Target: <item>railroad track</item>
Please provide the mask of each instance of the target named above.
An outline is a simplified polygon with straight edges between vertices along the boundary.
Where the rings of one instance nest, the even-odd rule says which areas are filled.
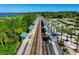
[[[38,20],[34,29],[35,32],[33,33],[31,39],[29,40],[27,45],[25,45],[25,48],[23,52],[23,55],[54,55],[55,54],[53,49],[51,45],[51,44],[43,40],[42,31],[41,32],[42,27],[41,20]],[[26,48],[26,46],[27,46],[27,47]]]
[[[40,29],[41,25],[40,26],[40,21],[39,21],[37,26],[35,35],[33,41],[32,50],[31,48],[31,53],[29,53],[33,55],[42,54],[42,50],[41,52],[42,48],[40,51],[41,45],[39,45],[43,43],[39,41],[42,41],[41,33]]]
[[[32,36],[32,38],[29,44],[28,43],[28,48],[26,50],[25,54],[28,55],[41,55],[42,53],[42,42],[41,29],[41,22],[42,21],[38,20],[37,25],[35,28],[35,32]]]

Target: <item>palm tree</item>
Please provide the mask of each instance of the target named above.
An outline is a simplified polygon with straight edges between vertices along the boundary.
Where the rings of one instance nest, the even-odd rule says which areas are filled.
[[[59,24],[61,23],[57,22],[57,31],[59,31],[59,26],[60,28]]]
[[[77,19],[75,22],[75,27],[74,25],[75,29],[76,38],[77,44],[76,49],[78,52],[78,47],[79,37],[79,33],[76,33],[79,28],[79,21]]]
[[[63,26],[60,27],[61,37],[62,42],[63,40],[62,38],[64,30]]]
[[[70,36],[71,40],[71,44],[72,43],[72,39],[73,33],[73,28],[69,28],[68,33],[71,37]]]
[[[76,49],[78,52],[78,48],[79,36],[79,32],[76,36],[77,44]]]
[[[68,33],[69,29],[68,28],[68,24],[64,25],[66,26],[66,30],[67,36],[66,37],[66,41],[68,41]]]
[[[3,47],[5,42],[5,45],[8,41],[8,38],[6,34],[7,33],[1,32],[0,33],[0,42],[2,45]]]
[[[3,41],[3,36],[4,36],[3,32],[0,32],[0,42],[2,46],[4,46]]]

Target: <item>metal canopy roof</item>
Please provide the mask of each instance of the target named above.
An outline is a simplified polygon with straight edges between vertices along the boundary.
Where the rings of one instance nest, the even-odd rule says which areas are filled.
[[[20,36],[22,37],[26,37],[28,34],[29,33],[23,32],[22,32]]]

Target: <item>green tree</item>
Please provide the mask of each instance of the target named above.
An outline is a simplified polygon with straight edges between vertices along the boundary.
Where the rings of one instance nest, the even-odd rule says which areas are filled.
[[[79,32],[76,36],[77,45],[76,48],[77,52],[78,50],[78,48],[79,44],[78,46],[79,38]]]
[[[76,33],[77,30],[78,32],[79,26],[79,21],[77,19],[75,22],[75,27],[74,25],[75,29],[76,39],[77,43],[76,50],[78,50],[78,46],[79,38],[79,33]]]
[[[68,34],[69,30],[68,26],[70,25],[66,24],[65,23],[66,31],[65,31],[67,35],[66,37],[66,41],[68,41]]]
[[[2,45],[3,46],[4,46],[3,42],[6,44],[8,42],[8,38],[6,34],[4,32],[0,32],[0,41]]]
[[[22,28],[16,28],[15,27],[14,32],[19,35],[20,34],[23,32]]]
[[[64,27],[62,25],[59,30],[61,33],[61,40],[63,41],[62,37],[64,32]]]
[[[71,44],[72,43],[73,33],[74,35],[73,30],[73,28],[69,28],[68,33],[71,37],[70,36],[71,40]]]

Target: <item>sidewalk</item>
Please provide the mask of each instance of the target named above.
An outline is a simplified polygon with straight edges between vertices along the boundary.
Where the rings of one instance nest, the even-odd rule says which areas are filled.
[[[32,33],[29,33],[29,34],[23,41],[17,53],[17,55],[22,55],[22,54],[27,42],[30,40],[28,39],[29,37]]]

